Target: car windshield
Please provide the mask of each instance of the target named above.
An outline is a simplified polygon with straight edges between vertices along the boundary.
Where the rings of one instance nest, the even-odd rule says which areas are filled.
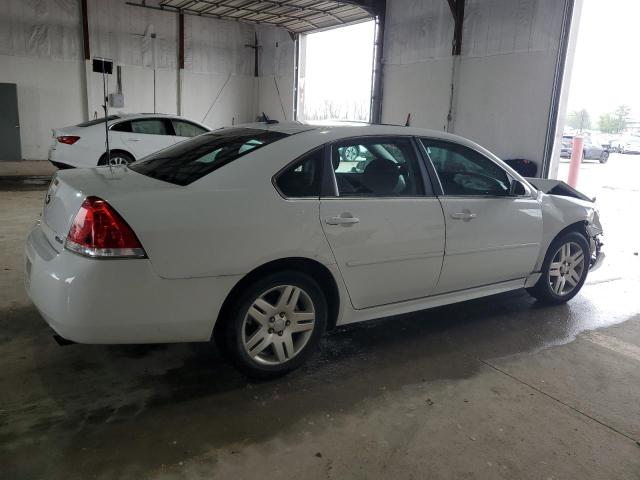
[[[209,133],[181,142],[173,146],[152,154],[144,159],[130,165],[131,169],[144,175],[164,181],[184,186],[193,182],[248,153],[288,136],[284,133],[264,130],[241,128],[231,128]]]

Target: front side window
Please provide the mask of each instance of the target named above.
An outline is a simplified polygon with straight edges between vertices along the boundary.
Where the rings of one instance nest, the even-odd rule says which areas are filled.
[[[438,140],[422,139],[423,144],[440,180],[445,195],[460,196],[504,196],[509,195],[511,182],[506,172],[494,162],[483,155],[467,147],[457,144]]]
[[[201,127],[190,122],[179,120],[173,119],[171,120],[176,136],[185,137],[193,137],[207,132],[207,130]]]
[[[130,165],[131,169],[139,173],[164,181],[180,185],[187,185],[201,178],[219,168],[239,158],[264,146],[288,136],[287,134],[278,132],[244,128],[231,128],[212,132],[189,139],[150,155],[143,160]]]
[[[140,120],[135,120],[131,121],[131,129],[132,133],[142,134],[159,135],[170,135],[167,126],[166,122],[162,119],[142,119]]]
[[[358,139],[333,145],[331,154],[339,196],[377,197],[382,196],[413,196],[424,195],[424,188],[417,158],[411,141],[405,137],[394,139]]]
[[[322,171],[324,148],[320,148],[305,155],[279,175],[276,180],[276,185],[283,196],[295,198],[308,197],[319,197],[321,187]]]

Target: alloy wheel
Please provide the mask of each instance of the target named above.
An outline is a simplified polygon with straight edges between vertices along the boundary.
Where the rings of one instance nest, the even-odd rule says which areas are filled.
[[[255,299],[245,315],[241,330],[242,342],[246,353],[256,362],[267,365],[280,365],[290,360],[303,350],[314,330],[316,317],[314,305],[309,294],[299,287],[291,285],[282,285],[270,289],[264,292]]]
[[[118,165],[126,165],[130,163],[128,158],[122,157],[124,156],[115,155],[117,156],[112,156],[109,160],[108,164],[113,166]]]
[[[585,257],[581,246],[574,242],[567,242],[560,247],[554,255],[549,267],[548,280],[551,289],[554,294],[561,297],[570,294],[579,284],[585,272]]]

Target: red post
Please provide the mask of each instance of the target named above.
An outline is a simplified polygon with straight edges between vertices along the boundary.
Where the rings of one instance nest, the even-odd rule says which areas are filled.
[[[568,184],[575,188],[577,185],[580,166],[582,161],[584,141],[582,137],[578,136],[573,138],[572,147],[572,153],[570,163],[568,178]]]

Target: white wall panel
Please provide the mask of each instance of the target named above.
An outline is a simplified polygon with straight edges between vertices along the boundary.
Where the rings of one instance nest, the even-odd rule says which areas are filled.
[[[17,83],[18,106],[21,126],[20,131],[23,159],[46,159],[48,148],[52,142],[51,128],[79,123],[83,118],[84,100],[83,96],[82,79],[84,64],[80,61],[62,61],[44,58],[0,55],[0,83]]]
[[[272,119],[281,121],[286,120],[290,121],[293,119],[294,57],[295,44],[285,29],[275,27],[258,25],[256,29],[258,36],[258,41],[261,46],[259,54],[259,77],[257,81],[257,101],[256,112],[259,116],[263,111]]]
[[[451,131],[477,141],[504,158],[527,158],[540,163],[542,159],[564,4],[561,0],[466,0],[461,56],[454,76],[451,52],[454,24],[448,4],[445,0],[390,0],[387,6],[384,57],[383,121],[393,123],[402,123],[408,111],[412,113],[412,126],[442,129],[446,121],[450,99],[453,104]],[[451,99],[452,78],[454,95]]]
[[[245,45],[254,43],[254,26],[235,22],[228,22],[207,18],[186,15],[185,20],[185,70],[201,73],[232,74],[253,76],[254,61],[253,50]]]
[[[454,60],[450,57],[441,59],[433,59],[422,62],[403,65],[385,65],[385,83],[383,99],[383,123],[404,124],[408,113],[411,113],[411,125],[443,131],[446,127],[449,102],[452,62]]]
[[[80,3],[76,0],[38,1],[30,0],[3,0],[0,12],[0,55],[6,55],[28,57],[36,57],[59,60],[80,60],[82,56],[82,37]]]
[[[117,64],[143,66],[153,68],[170,68],[175,69],[177,65],[177,15],[154,10],[133,7],[120,0],[89,0],[88,5],[91,54],[95,56],[113,59]],[[156,38],[151,38],[154,33]]]
[[[477,142],[503,159],[514,158],[525,158],[541,163],[546,132],[552,86],[552,78],[541,81],[540,72],[552,73],[555,66],[556,56],[554,52],[530,52],[467,58],[460,64],[456,98],[454,132]]]
[[[227,125],[251,122],[255,118],[254,101],[254,78],[249,76],[227,75],[191,72],[184,70],[183,75],[183,83],[182,114],[187,117],[203,123],[212,128],[218,128]]]
[[[388,0],[385,33],[384,58],[384,64],[407,64],[421,62],[434,58],[445,58],[451,54],[454,23],[446,0]]]

